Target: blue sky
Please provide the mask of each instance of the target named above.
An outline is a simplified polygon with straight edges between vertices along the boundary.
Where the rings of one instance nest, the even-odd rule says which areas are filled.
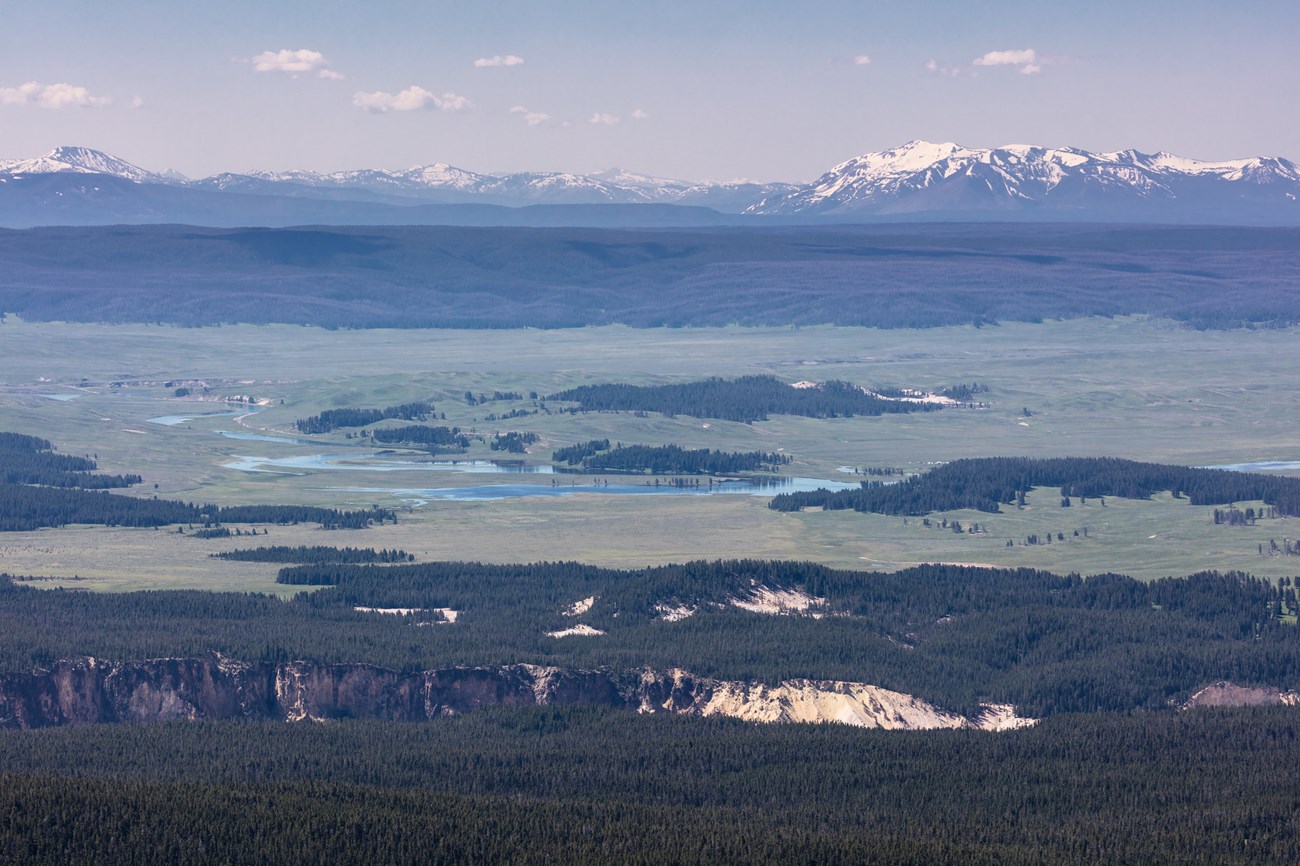
[[[62,143],[99,147],[150,169],[175,168],[192,176],[249,169],[398,167],[440,161],[479,171],[624,169],[690,179],[808,180],[842,159],[920,138],[981,146],[1026,143],[1104,150],[1137,147],[1210,160],[1270,153],[1300,160],[1300,23],[1292,2],[1249,0],[1233,5],[1198,0],[1054,3],[912,0],[568,2],[537,0],[381,1],[368,10],[353,2],[169,2],[69,0],[59,4],[6,0],[0,67],[0,158],[34,156]]]

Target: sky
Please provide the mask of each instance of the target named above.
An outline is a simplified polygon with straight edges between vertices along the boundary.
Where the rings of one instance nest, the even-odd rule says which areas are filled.
[[[809,181],[840,161],[918,138],[984,147],[1015,143],[1107,150],[1167,151],[1204,160],[1275,154],[1300,161],[1300,20],[1291,0],[1132,0],[1071,3],[925,0],[708,0],[639,2],[568,0],[406,0],[358,2],[138,0],[2,0],[0,15],[0,159],[34,157],[62,144],[102,149],[151,170],[174,169],[192,177],[244,170],[395,168],[441,161],[478,172],[624,170],[690,180]]]

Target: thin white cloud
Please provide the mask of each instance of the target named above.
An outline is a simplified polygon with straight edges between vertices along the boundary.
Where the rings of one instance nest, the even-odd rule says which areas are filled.
[[[46,109],[55,110],[70,108],[93,108],[102,107],[112,104],[109,98],[92,96],[85,87],[65,83],[41,84],[33,80],[15,87],[0,87],[0,106],[35,106]]]
[[[132,109],[139,109],[143,108],[145,104],[144,100],[141,96],[137,95],[132,98],[131,105]]]
[[[587,122],[594,125],[613,125],[619,123],[620,119],[617,115],[606,113],[598,112],[593,114],[591,118]]]
[[[972,61],[974,65],[990,67],[995,66],[1015,66],[1020,67],[1019,72],[1023,74],[1033,74],[1041,71],[1040,58],[1034,48],[1023,49],[1001,50],[988,52]]]
[[[358,92],[354,94],[353,105],[372,113],[381,113],[426,110],[440,110],[446,112],[460,111],[471,107],[470,101],[465,97],[449,92],[439,96],[417,85],[412,86],[397,93],[383,92]]]
[[[853,61],[853,65],[862,66],[870,65],[871,59],[869,55],[863,54],[854,56]]]
[[[631,112],[630,116],[634,119],[638,119],[638,120],[647,118],[649,116],[643,109],[637,108]]]
[[[308,49],[282,49],[278,51],[267,51],[251,59],[253,70],[260,73],[275,72],[285,73],[295,76],[308,73],[315,73],[317,77],[329,80],[341,80],[344,76],[329,68],[329,63],[322,53]]]
[[[547,113],[543,112],[531,111],[523,105],[516,105],[510,109],[510,113],[515,114],[522,115],[526,123],[530,126],[535,126],[540,125],[550,120],[551,116]]]
[[[496,55],[489,57],[482,57],[475,60],[473,64],[476,68],[484,68],[511,67],[521,65],[525,62],[523,58],[516,55],[511,54],[509,55]]]
[[[948,67],[940,65],[936,60],[932,58],[926,62],[925,67],[930,73],[943,77],[955,78],[961,75],[961,69],[958,67]]]

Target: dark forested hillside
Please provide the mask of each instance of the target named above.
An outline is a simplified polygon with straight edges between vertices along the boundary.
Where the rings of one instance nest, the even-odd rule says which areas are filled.
[[[373,566],[322,563],[284,568],[280,580],[289,586],[323,587],[287,602],[262,596],[190,592],[102,594],[39,590],[5,579],[0,587],[0,671],[21,671],[82,654],[129,661],[163,657],[199,657],[212,652],[252,662],[370,663],[393,671],[416,671],[452,665],[534,664],[624,672],[678,669],[720,679],[775,683],[796,678],[871,682],[970,715],[986,702],[1011,703],[1027,714],[1165,707],[1201,685],[1222,679],[1283,689],[1300,686],[1300,632],[1294,624],[1295,587],[1273,585],[1238,574],[1206,574],[1146,583],[1112,575],[1083,579],[1032,571],[923,566],[892,574],[839,571],[805,563],[743,561],[688,564],[621,572],[576,564],[488,565],[456,562]],[[803,594],[811,607],[781,615],[758,613],[735,606],[764,591]],[[589,637],[553,637],[579,621],[604,633]],[[564,613],[584,597],[594,601],[580,617]],[[694,612],[674,621],[663,618],[669,608]],[[377,614],[372,610],[410,611],[409,615]]]
[[[1196,506],[1262,500],[1283,515],[1300,516],[1300,479],[1252,473],[1138,462],[1116,458],[974,458],[957,460],[896,484],[868,481],[859,489],[840,491],[822,490],[782,494],[775,496],[769,506],[778,511],[793,511],[808,507],[903,515],[922,515],[937,511],[964,509],[998,512],[1000,505],[1018,502],[1031,487],[1059,487],[1062,499],[1100,497],[1148,498],[1156,492],[1169,491]]]
[[[863,731],[841,726],[778,726],[575,708],[484,711],[417,725],[340,722],[324,725],[193,723],[150,726],[91,726],[0,734],[0,849],[11,862],[41,866],[71,863],[549,863],[888,864],[1005,864],[1191,863],[1239,866],[1295,862],[1300,853],[1295,803],[1299,797],[1300,715],[1288,708],[1157,714],[1064,716],[1012,733]]]
[[[0,310],[33,321],[163,322],[184,325],[281,322],[329,327],[559,327],[620,323],[639,327],[676,326],[831,324],[897,328],[1132,314],[1168,316],[1201,328],[1235,327],[1249,323],[1286,324],[1300,321],[1300,229],[1059,225],[888,226],[637,230],[420,227],[219,229],[166,226],[0,230]]]
[[[770,415],[781,414],[820,418],[865,416],[935,410],[939,405],[882,398],[848,382],[830,381],[815,387],[794,387],[772,376],[755,375],[729,379],[714,377],[699,381],[653,386],[641,386],[618,383],[584,385],[548,396],[547,400],[576,403],[578,411],[638,411],[748,422],[767,419]]]
[[[111,475],[93,474],[98,465],[93,459],[55,453],[51,442],[37,437],[0,431],[0,484],[18,484],[87,489],[121,488],[141,483],[140,475]]]

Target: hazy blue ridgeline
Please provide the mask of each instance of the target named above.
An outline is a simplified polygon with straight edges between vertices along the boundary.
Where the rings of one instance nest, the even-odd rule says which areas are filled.
[[[928,225],[652,230],[407,227],[284,229],[210,229],[174,226],[0,230],[0,310],[35,321],[164,322],[188,326],[235,322],[312,324],[327,327],[559,327],[619,323],[635,326],[841,324],[897,328],[1141,313],[1173,317],[1199,327],[1236,327],[1244,323],[1289,324],[1300,320],[1300,229],[1055,225]]]

